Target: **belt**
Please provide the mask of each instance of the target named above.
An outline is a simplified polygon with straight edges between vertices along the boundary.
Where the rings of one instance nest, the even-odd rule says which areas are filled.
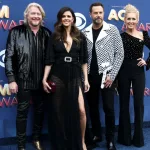
[[[79,62],[79,58],[77,57],[71,57],[67,56],[65,57],[57,57],[55,62],[58,63],[64,62],[68,63],[75,62]]]

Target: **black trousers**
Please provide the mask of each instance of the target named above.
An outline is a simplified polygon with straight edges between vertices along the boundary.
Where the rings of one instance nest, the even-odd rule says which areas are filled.
[[[102,74],[100,75],[89,75],[88,80],[89,78],[90,88],[90,89],[86,96],[88,103],[89,107],[90,119],[91,117],[92,131],[94,136],[97,136],[101,138],[101,126],[99,110],[99,94],[101,94],[103,102],[103,109],[105,113],[105,117],[106,135],[106,140],[109,141],[113,141],[114,139],[115,122],[114,107],[114,88],[113,84],[110,88],[106,88],[102,89],[99,87],[101,86]]]
[[[139,147],[144,145],[143,131],[142,130],[143,122],[144,104],[143,105],[144,94],[145,82],[145,78],[144,67],[138,67],[137,64],[138,63],[137,60],[124,60],[124,62],[120,70],[118,77],[118,88],[120,100],[120,112],[119,125],[118,138],[118,142],[125,145],[131,145],[132,140],[131,135],[131,131],[130,116],[129,107],[130,101],[129,103],[130,97],[130,92],[131,82],[132,84],[133,93],[134,99],[134,128],[133,143],[134,145]]]
[[[43,118],[44,118],[43,103],[44,91],[43,93],[42,89],[38,90],[29,90],[19,89],[19,90],[17,94],[18,102],[17,113],[16,124],[17,140],[18,144],[18,148],[22,148],[25,147],[26,139],[26,131],[27,119],[28,111],[30,104],[31,96],[32,98],[32,99],[34,107],[34,117],[33,134],[33,140],[39,140],[42,128]]]

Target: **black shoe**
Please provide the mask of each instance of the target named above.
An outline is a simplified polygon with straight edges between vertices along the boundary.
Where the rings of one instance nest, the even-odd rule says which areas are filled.
[[[91,150],[97,147],[97,144],[93,141],[88,142],[86,144],[87,150]]]
[[[118,139],[118,143],[126,146],[131,146],[132,145],[132,141],[127,141],[129,142],[122,141]]]
[[[140,143],[136,142],[133,140],[132,139],[132,143],[135,147],[139,147],[139,148],[144,146],[144,141],[143,141]]]
[[[25,148],[18,148],[18,150],[25,150]]]
[[[102,137],[95,136],[94,135],[93,140],[95,143],[100,142],[102,142]]]
[[[114,143],[112,142],[108,142],[107,145],[107,149],[110,150],[117,150]]]

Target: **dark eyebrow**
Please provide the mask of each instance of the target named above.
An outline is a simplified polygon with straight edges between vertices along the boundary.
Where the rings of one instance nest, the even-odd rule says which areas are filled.
[[[71,17],[71,15],[62,15],[62,17],[67,16]]]

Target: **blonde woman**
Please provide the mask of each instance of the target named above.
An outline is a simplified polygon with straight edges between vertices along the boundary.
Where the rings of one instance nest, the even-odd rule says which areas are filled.
[[[140,147],[144,145],[144,140],[142,128],[143,124],[143,120],[144,106],[143,102],[144,96],[145,80],[145,76],[144,67],[146,64],[145,60],[142,57],[144,44],[145,45],[150,49],[150,39],[147,32],[145,31],[142,32],[137,30],[137,25],[139,21],[139,12],[135,6],[129,4],[124,8],[126,9],[124,21],[126,26],[126,32],[122,33],[121,35],[124,47],[124,60],[119,73],[118,78],[118,84],[120,100],[120,114],[119,125],[118,138],[118,142],[124,145],[128,146],[132,144],[136,146],[136,147]],[[130,90],[130,86],[132,82],[134,102],[134,134],[132,139],[131,133],[130,114],[129,110]]]

